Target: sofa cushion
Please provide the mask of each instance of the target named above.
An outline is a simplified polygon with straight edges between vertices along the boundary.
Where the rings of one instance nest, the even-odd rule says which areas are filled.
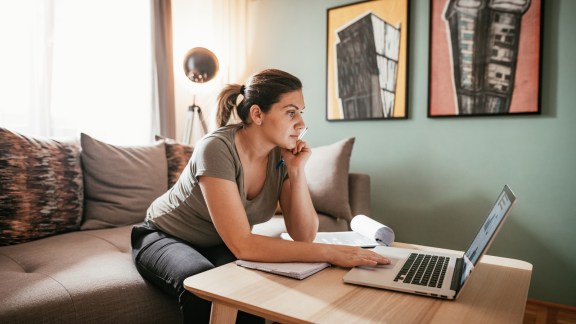
[[[348,173],[349,174],[350,159],[355,138],[348,138],[329,145],[312,148],[312,154],[305,167],[308,184],[313,204],[317,212],[326,214],[336,218],[343,218],[348,220],[352,218],[349,200]]]
[[[175,184],[183,170],[187,164],[193,152],[193,146],[179,143],[172,139],[156,135],[155,138],[157,140],[164,141],[166,146],[166,157],[168,165],[168,188],[171,188]]]
[[[131,255],[130,234],[132,226],[128,226],[89,231],[76,231],[14,246],[0,247],[0,323],[182,323],[177,301],[143,279],[135,267]]]
[[[152,201],[167,190],[167,166],[164,143],[160,142],[147,146],[136,146],[126,147],[111,145],[97,140],[85,134],[81,134],[81,141],[82,149],[81,158],[84,175],[85,199],[84,221],[81,228],[82,230],[122,226],[142,222],[145,217],[146,211]]]
[[[83,201],[83,190],[82,173],[80,161],[80,148],[79,143],[29,137],[0,127],[0,245],[8,245],[21,243],[64,232],[78,230],[82,219]]]

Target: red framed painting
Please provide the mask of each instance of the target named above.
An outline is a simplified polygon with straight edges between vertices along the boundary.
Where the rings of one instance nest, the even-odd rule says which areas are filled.
[[[430,0],[429,100],[428,117],[451,117],[540,114],[541,45],[542,13],[542,0]]]

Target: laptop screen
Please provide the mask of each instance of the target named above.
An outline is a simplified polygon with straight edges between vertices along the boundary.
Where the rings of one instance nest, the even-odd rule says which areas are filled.
[[[497,232],[500,228],[514,203],[516,198],[508,186],[505,186],[495,203],[487,218],[467,250],[465,254],[465,267],[462,273],[461,285],[467,277],[472,267],[476,265],[482,255],[484,254],[491,243]]]

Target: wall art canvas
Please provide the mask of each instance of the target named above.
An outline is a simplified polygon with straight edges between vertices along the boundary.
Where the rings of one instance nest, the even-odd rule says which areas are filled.
[[[407,59],[408,43],[408,0],[376,0],[364,1],[327,9],[327,120],[332,121],[344,120],[399,119],[407,118],[407,95],[406,84],[408,63]]]
[[[541,0],[431,0],[430,26],[429,102],[428,117],[450,117],[525,114],[540,114],[541,16]]]

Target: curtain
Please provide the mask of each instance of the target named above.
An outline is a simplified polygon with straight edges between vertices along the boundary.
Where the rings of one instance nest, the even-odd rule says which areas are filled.
[[[219,60],[219,72],[215,79],[214,84],[205,88],[204,98],[209,97],[215,103],[215,99],[222,88],[227,84],[243,84],[247,76],[246,66],[247,54],[246,40],[247,26],[247,0],[213,0],[211,10],[207,13],[211,23],[211,37],[213,41],[209,42],[217,55]],[[215,118],[217,106],[213,105],[204,105],[212,109],[207,113],[210,117],[209,124],[211,129],[216,128]],[[240,122],[239,118],[233,114],[231,122]]]
[[[209,130],[215,129],[216,97],[224,85],[228,83],[240,83],[245,79],[246,43],[246,28],[247,0],[171,0],[173,31],[172,37],[174,94],[175,102],[176,138],[181,139],[187,124],[188,108],[193,102],[201,108]],[[191,82],[185,75],[182,63],[187,52],[193,47],[204,47],[215,53],[219,61],[219,72],[213,80],[202,84]],[[200,125],[194,125],[193,134],[198,135],[197,131]],[[193,136],[193,142],[200,137]],[[198,121],[197,117],[194,122]]]
[[[174,89],[174,79],[172,39],[172,31],[171,0],[152,0],[152,41],[154,57],[153,58],[153,83],[156,91],[153,91],[153,110],[154,132],[168,138],[175,138],[176,134],[176,119]]]
[[[243,83],[246,76],[245,71],[247,55],[246,48],[246,37],[247,29],[246,25],[247,17],[247,0],[213,0],[214,5],[213,16],[215,35],[218,41],[221,65],[221,84],[234,83]]]
[[[0,2],[0,43],[4,44],[0,53],[0,104],[0,127],[6,127],[17,131],[45,136],[53,135],[53,129],[50,121],[51,77],[53,19],[54,15],[53,1],[30,1],[24,0],[22,1],[9,1]]]

